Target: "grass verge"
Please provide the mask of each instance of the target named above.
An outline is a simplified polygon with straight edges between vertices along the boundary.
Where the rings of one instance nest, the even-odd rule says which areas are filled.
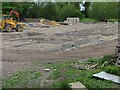
[[[2,88],[14,88],[12,87],[16,88],[14,87],[18,88],[22,88],[20,87],[25,88],[34,88],[32,87],[36,88],[34,87],[38,86],[38,84],[39,80],[42,75],[40,72],[36,71],[25,70],[23,71],[19,71],[14,73],[9,76],[2,78]]]

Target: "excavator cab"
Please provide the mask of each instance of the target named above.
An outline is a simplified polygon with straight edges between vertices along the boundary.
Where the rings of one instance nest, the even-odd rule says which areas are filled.
[[[19,13],[12,10],[10,11],[10,15],[0,15],[0,23],[1,21],[0,26],[0,30],[3,31],[8,31],[9,32],[13,30],[13,29],[17,31],[18,32],[24,31],[23,30],[23,24],[19,22],[19,17]],[[15,14],[18,19],[18,20],[14,20],[12,17],[13,14]]]

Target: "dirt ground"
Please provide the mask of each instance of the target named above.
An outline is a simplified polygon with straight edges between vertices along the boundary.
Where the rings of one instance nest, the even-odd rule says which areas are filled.
[[[117,42],[118,36],[118,23],[103,23],[89,24],[79,23],[81,24],[77,24],[69,26],[68,25],[62,26],[52,27],[48,28],[28,27],[22,32],[3,32],[2,35],[2,75],[5,76],[18,70],[24,68],[29,67],[34,62],[43,63],[41,64],[52,62],[78,59],[79,60],[84,60],[91,57],[100,57],[104,55],[110,54],[114,54],[115,52],[115,46],[117,45],[118,41]]]

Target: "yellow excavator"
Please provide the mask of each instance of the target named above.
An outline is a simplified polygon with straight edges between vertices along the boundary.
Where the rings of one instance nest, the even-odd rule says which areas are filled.
[[[10,32],[14,29],[18,32],[24,31],[23,30],[23,25],[20,21],[19,23],[19,16],[18,12],[16,12],[12,10],[10,11],[10,15],[2,15],[4,14],[0,15],[0,31],[6,31]],[[13,20],[12,16],[11,18],[12,14],[15,14],[16,15],[18,20]]]

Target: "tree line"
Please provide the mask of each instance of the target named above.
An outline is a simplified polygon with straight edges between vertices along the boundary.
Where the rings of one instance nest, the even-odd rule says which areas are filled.
[[[21,17],[30,18],[44,18],[52,20],[60,21],[64,21],[67,17],[79,17],[80,19],[85,18],[90,18],[102,21],[103,20],[113,19],[117,19],[118,17],[118,13],[119,11],[118,6],[119,8],[119,3],[117,2],[96,2],[90,3],[92,2],[87,2],[84,4],[85,10],[86,11],[80,11],[80,6],[79,4],[81,3],[76,2],[72,3],[74,2],[58,2],[54,3],[48,2],[37,2],[39,3],[33,2],[23,2],[25,3],[21,2],[3,2],[2,5],[3,13],[9,14],[11,8],[18,12],[19,12],[19,13]]]

